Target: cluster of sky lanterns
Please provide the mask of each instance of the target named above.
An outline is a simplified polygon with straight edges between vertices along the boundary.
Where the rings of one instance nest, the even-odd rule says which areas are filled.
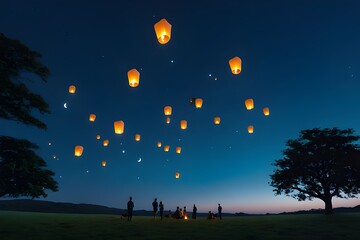
[[[157,39],[160,44],[165,44],[169,42],[171,38],[171,30],[172,26],[166,19],[162,19],[154,25],[154,28]],[[140,80],[140,73],[137,69],[133,68],[128,71],[127,74],[129,86],[134,88],[139,86]],[[237,75],[241,73],[242,69],[242,61],[240,57],[236,56],[229,60],[229,66],[232,74]],[[122,120],[114,121],[114,130],[115,134],[123,134],[125,125]],[[172,114],[172,106],[164,106],[164,114],[166,118],[166,123],[170,124],[171,120],[170,117]],[[202,108],[203,102],[203,98],[191,98],[190,103],[194,105],[196,109]],[[248,111],[254,109],[254,100],[250,98],[245,100],[245,106]],[[74,155],[78,157],[82,155],[84,148],[78,145],[79,146],[75,146]],[[180,120],[180,129],[185,130],[187,129],[187,120]],[[72,94],[76,93],[76,88],[74,85],[70,85],[68,91]],[[268,107],[262,109],[265,116],[270,116],[270,111]],[[96,119],[96,114],[89,114],[89,121],[94,122]],[[214,124],[219,125],[221,121],[221,117],[217,116],[214,119]],[[246,128],[250,134],[254,132],[254,126],[250,125]],[[141,134],[134,134],[135,141],[141,141]],[[163,148],[166,153],[170,150],[170,146],[165,144]],[[179,146],[175,148],[175,153],[180,154],[182,150]],[[108,146],[110,140],[103,140],[103,146]],[[180,172],[175,172],[175,178],[180,178]],[[157,141],[157,147],[160,148],[162,147],[162,143]],[[102,161],[102,166],[105,167],[106,165],[106,161]],[[100,135],[96,135],[96,139],[100,140]]]

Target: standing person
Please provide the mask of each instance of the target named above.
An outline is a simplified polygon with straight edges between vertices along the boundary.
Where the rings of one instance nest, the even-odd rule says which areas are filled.
[[[134,204],[132,200],[132,198],[131,196],[127,204],[128,217],[128,221],[131,221],[132,219]]]
[[[155,219],[158,209],[158,205],[157,198],[155,198],[153,204],[152,202],[153,209],[153,213],[154,219]]]
[[[162,221],[163,220],[163,216],[164,206],[161,200],[159,206],[160,212],[160,216]]]
[[[194,203],[192,215],[192,219],[196,219],[197,212],[197,208],[195,204]]]
[[[187,219],[187,213],[186,206],[184,206],[183,214],[183,218],[186,219]]]
[[[221,221],[222,218],[222,214],[221,216],[222,212],[222,208],[219,202],[218,207],[218,214]]]

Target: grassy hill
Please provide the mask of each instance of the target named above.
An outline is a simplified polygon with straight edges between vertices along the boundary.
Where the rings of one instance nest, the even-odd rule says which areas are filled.
[[[338,239],[359,239],[360,233],[360,213],[342,213],[329,216],[318,214],[254,216],[238,217],[227,217],[222,220],[208,220],[201,218],[194,220],[186,220],[166,219],[162,222],[158,219],[154,221],[151,217],[134,217],[131,223],[118,216],[108,215],[35,213],[0,211],[0,239],[9,240],[34,240],[45,239],[58,240],[75,239],[79,240],[84,239],[105,239],[109,240],[116,239],[227,239],[292,239],[296,240],[304,239],[308,240],[319,239],[333,240]]]

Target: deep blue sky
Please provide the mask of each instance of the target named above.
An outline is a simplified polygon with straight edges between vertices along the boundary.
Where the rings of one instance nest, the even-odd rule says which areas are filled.
[[[47,83],[36,80],[29,84],[32,90],[44,96],[51,108],[51,114],[39,117],[47,123],[49,129],[45,131],[12,122],[0,121],[1,134],[28,139],[40,145],[39,154],[47,161],[49,169],[54,170],[60,189],[57,193],[49,193],[48,200],[81,203],[89,203],[124,208],[129,196],[133,197],[136,209],[150,209],[153,197],[163,201],[167,210],[197,204],[199,211],[217,210],[217,203],[222,203],[224,212],[274,212],[323,207],[320,201],[300,202],[288,197],[274,195],[269,184],[273,160],[281,158],[286,140],[296,138],[300,130],[317,127],[353,128],[360,135],[360,81],[359,77],[360,69],[360,1],[211,1],[194,3],[189,1],[26,1],[11,0],[0,3],[0,31],[11,38],[18,39],[43,55],[42,62],[50,68],[52,73]],[[152,25],[165,17],[172,25],[172,37],[167,45],[159,45]],[[242,74],[232,75],[227,60],[238,55],[243,61]],[[128,85],[127,70],[137,68],[141,74],[139,87],[133,89]],[[114,135],[113,122],[122,119],[125,123],[125,135]],[[166,125],[162,109],[166,104],[174,107],[170,125]],[[196,109],[188,103],[190,97],[200,97],[204,99],[203,109]],[[334,201],[334,206],[355,206],[360,200]],[[243,101],[253,97],[256,109],[247,112]],[[74,145],[84,145],[84,154],[79,158],[74,156]],[[168,153],[156,147],[157,140],[169,144],[171,148]],[[182,118],[188,120],[188,130],[180,130],[179,122]],[[68,94],[68,86],[73,84],[78,88],[75,95]],[[264,106],[270,107],[271,116],[266,117],[261,113]],[[221,116],[221,125],[213,125],[213,116]],[[90,113],[96,113],[97,119],[92,123],[87,120]],[[247,133],[247,125],[254,125],[255,133],[251,135]],[[134,133],[141,133],[141,142],[134,142]],[[102,139],[110,139],[109,147],[102,147]],[[175,154],[175,146],[182,146],[182,154]],[[181,179],[175,179],[174,175],[177,171],[181,173]],[[107,167],[101,167],[102,160],[107,161]],[[95,139],[96,134],[101,134],[101,141]]]

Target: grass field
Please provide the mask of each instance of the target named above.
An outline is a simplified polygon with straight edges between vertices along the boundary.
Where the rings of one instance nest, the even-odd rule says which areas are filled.
[[[165,219],[162,223],[159,219],[155,221],[150,217],[133,216],[133,222],[128,222],[117,216],[103,215],[57,214],[14,212],[0,211],[0,240],[7,240],[19,239],[24,240],[33,239],[39,240],[44,239],[48,240],[59,239],[153,239],[304,239],[308,240],[315,239],[360,239],[360,213],[352,213],[336,214],[331,216],[319,215],[281,215],[259,216],[229,217],[222,220],[208,220],[201,218],[194,220],[185,220]]]

